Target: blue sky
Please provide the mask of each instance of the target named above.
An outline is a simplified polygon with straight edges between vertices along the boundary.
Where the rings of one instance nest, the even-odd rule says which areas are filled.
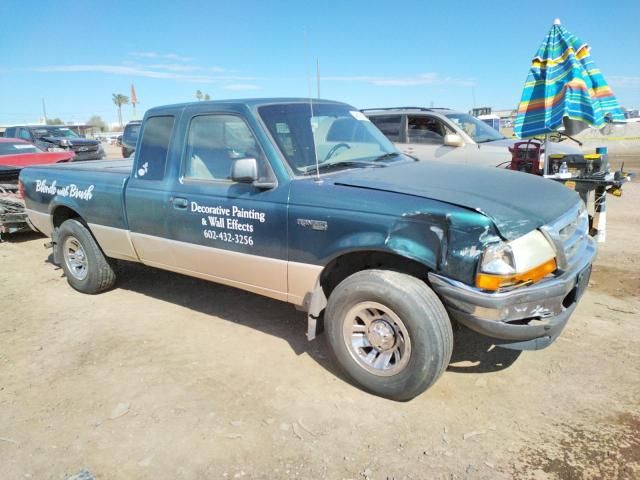
[[[640,1],[626,0],[607,3],[592,0],[519,2],[511,1],[347,1],[186,1],[0,0],[0,124],[36,121],[41,114],[41,99],[45,97],[48,116],[81,122],[95,114],[112,123],[118,116],[110,97],[113,92],[128,95],[133,82],[140,102],[138,114],[153,106],[194,100],[198,88],[215,99],[232,98],[316,95],[316,59],[320,61],[321,97],[344,101],[360,108],[381,106],[432,105],[467,110],[474,105],[508,109],[517,106],[530,61],[557,16],[568,29],[591,45],[593,56],[623,106],[640,108]],[[131,106],[122,107],[125,122],[131,117]]]

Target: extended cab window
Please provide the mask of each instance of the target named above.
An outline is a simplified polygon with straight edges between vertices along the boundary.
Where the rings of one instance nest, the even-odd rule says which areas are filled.
[[[370,119],[386,137],[390,140],[394,142],[400,141],[401,129],[401,123],[402,115],[385,115],[383,116],[374,116],[370,117]]]
[[[451,131],[444,125],[444,123],[434,117],[425,115],[410,115],[408,118],[408,143],[432,144],[441,145],[444,143],[444,136]]]
[[[231,181],[231,171],[233,162],[237,159],[244,158],[255,158],[258,162],[260,178],[266,176],[266,161],[253,134],[243,119],[234,115],[214,114],[194,117],[190,123],[184,163],[184,179]]]
[[[160,180],[164,177],[168,151],[175,118],[171,116],[148,117],[144,125],[140,150],[139,154],[136,157],[136,178],[146,180]]]

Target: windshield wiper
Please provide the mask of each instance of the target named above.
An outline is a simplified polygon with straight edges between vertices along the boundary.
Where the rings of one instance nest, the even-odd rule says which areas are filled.
[[[375,162],[386,160],[390,158],[393,158],[398,156],[401,154],[398,152],[389,152],[391,153],[386,153],[374,158],[372,161]]]
[[[317,165],[317,170],[320,171],[329,170],[334,168],[347,167],[372,168],[382,167],[386,167],[388,165],[376,164],[369,161],[345,160],[341,161],[321,163]],[[316,165],[308,165],[304,170],[304,174],[312,174],[316,172]]]

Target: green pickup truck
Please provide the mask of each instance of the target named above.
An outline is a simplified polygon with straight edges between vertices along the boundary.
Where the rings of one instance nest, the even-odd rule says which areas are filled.
[[[587,234],[588,220],[578,195],[561,185],[518,172],[421,162],[400,153],[362,113],[343,103],[306,99],[257,99],[192,103],[153,108],[144,117],[133,160],[97,161],[24,168],[20,180],[31,225],[52,238],[55,262],[61,265],[72,288],[93,295],[116,284],[115,260],[132,261],[240,288],[290,303],[307,312],[307,336],[311,341],[324,327],[332,353],[350,378],[365,390],[396,400],[409,400],[430,387],[446,369],[453,349],[452,319],[491,338],[495,344],[514,349],[540,349],[554,341],[568,321],[588,283],[596,246]]]

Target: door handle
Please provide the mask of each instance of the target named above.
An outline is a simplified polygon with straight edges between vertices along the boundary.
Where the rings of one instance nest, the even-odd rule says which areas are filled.
[[[188,206],[188,202],[186,198],[176,197],[172,199],[173,208],[178,209],[186,209]]]

